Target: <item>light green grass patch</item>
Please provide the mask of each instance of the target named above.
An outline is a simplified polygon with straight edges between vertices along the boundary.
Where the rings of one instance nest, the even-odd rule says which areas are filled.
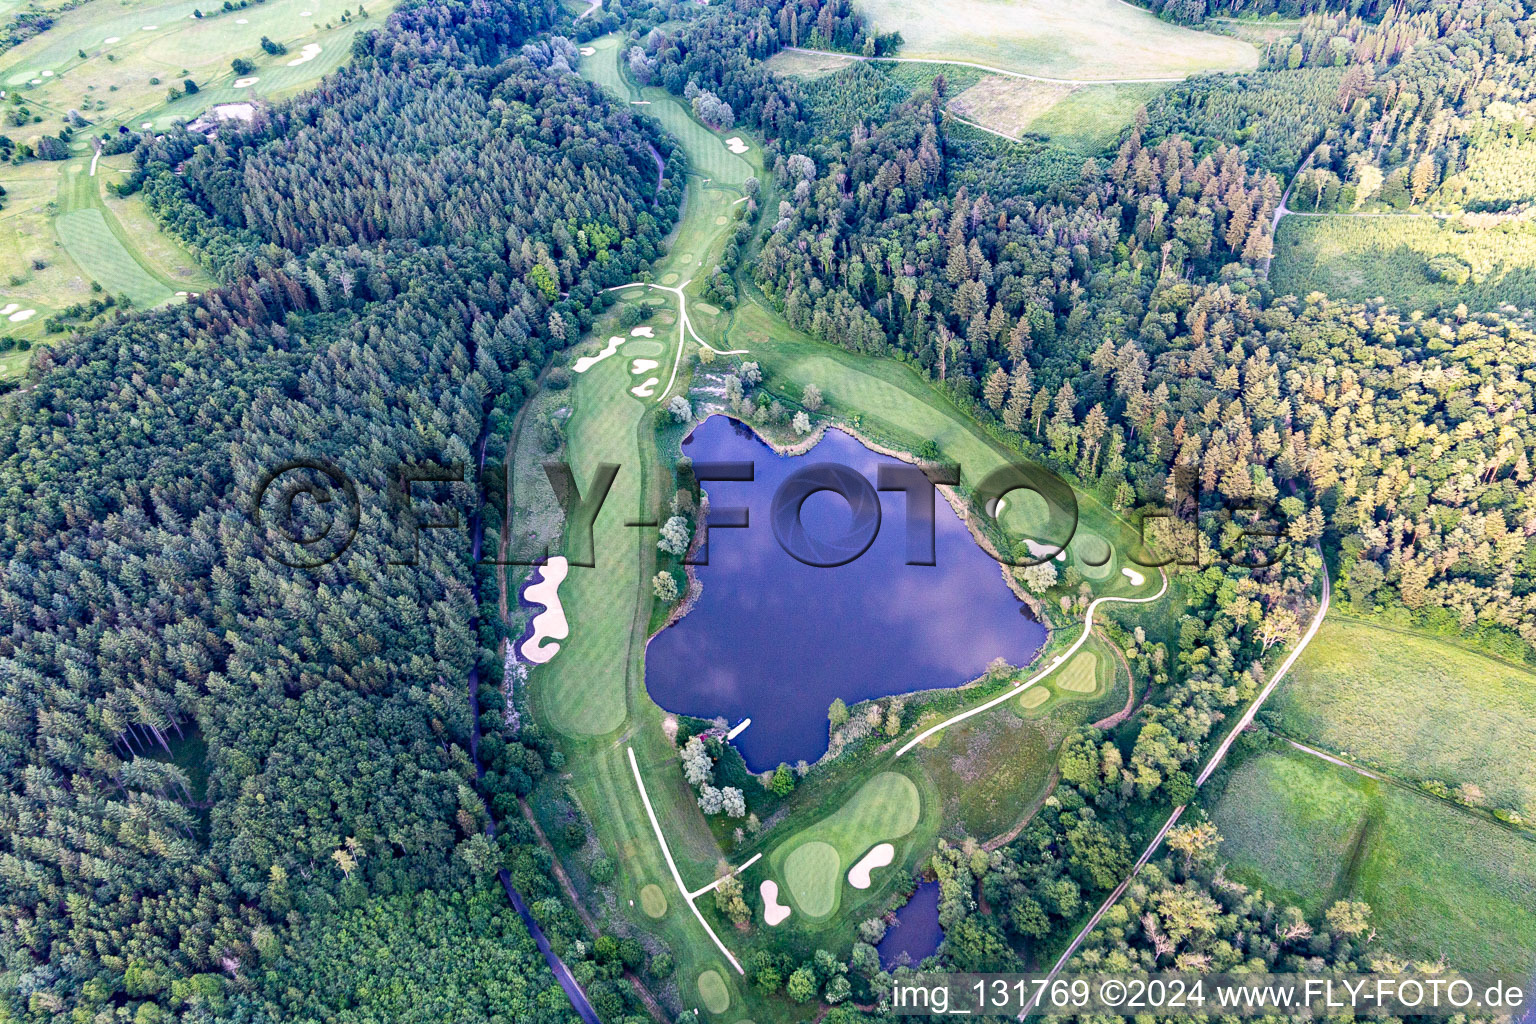
[[[1074,87],[1064,84],[1048,83],[997,75],[983,77],[974,85],[955,96],[950,102],[950,109],[961,116],[997,131],[1016,136],[1029,129],[1033,122],[1071,92]]]
[[[1098,688],[1097,674],[1098,664],[1098,657],[1093,651],[1081,650],[1051,678],[1055,686],[1063,691],[1078,694],[1093,694]]]
[[[1482,791],[1489,806],[1512,809],[1536,819],[1536,758],[1531,757],[1531,737],[1536,734],[1536,674],[1422,635],[1382,628],[1355,620],[1329,619],[1299,660],[1291,677],[1271,698],[1267,717],[1278,729],[1308,743],[1337,752],[1411,782],[1434,780],[1450,785],[1472,784]]]
[[[784,869],[788,890],[796,905],[806,916],[816,919],[827,917],[836,905],[841,874],[838,851],[829,843],[822,841],[809,841],[796,846],[784,860]]]
[[[800,52],[785,49],[775,54],[765,62],[765,66],[775,74],[804,78],[808,79],[820,77],[847,67],[855,59],[850,55],[815,52]]]
[[[1018,702],[1023,709],[1032,709],[1040,707],[1049,701],[1052,695],[1048,687],[1038,684],[1025,690],[1019,694]]]
[[[1100,536],[1090,532],[1082,531],[1074,536],[1069,548],[1075,564],[1085,577],[1094,580],[1103,580],[1113,575],[1117,568],[1117,560],[1109,543]]]
[[[654,883],[650,883],[642,888],[639,895],[642,908],[647,915],[654,919],[659,919],[667,913],[668,903],[662,889]]]
[[[1445,959],[1454,969],[1529,972],[1536,959],[1536,843],[1528,836],[1487,822],[1451,805],[1397,786],[1378,782],[1298,751],[1265,754],[1238,768],[1213,812],[1235,878],[1262,887],[1271,898],[1317,915],[1337,898],[1360,899],[1370,904],[1378,948],[1414,958]]]
[[[1117,0],[1076,0],[1072,4],[1045,0],[858,0],[856,8],[872,21],[877,32],[900,31],[904,40],[899,56],[960,59],[1030,74],[1094,80],[1181,76],[1198,72],[1248,70],[1257,66],[1258,51],[1239,39],[1195,31],[1158,20],[1153,14]]]
[[[172,291],[144,270],[112,232],[100,210],[92,208],[73,211],[59,216],[55,222],[60,241],[85,274],[112,294],[127,294],[137,308],[153,307],[171,297]]]
[[[1057,144],[1084,154],[1098,153],[1112,146],[1123,129],[1132,122],[1138,109],[1149,103],[1170,85],[1155,83],[1091,84],[1076,88],[1038,116],[1029,126],[1029,131],[1044,136]]]
[[[720,974],[714,970],[705,970],[698,976],[697,985],[700,997],[706,1009],[715,1014],[720,1014],[729,1009],[731,1002],[729,992]]]
[[[642,339],[628,342],[623,348],[623,352],[626,357],[648,357],[661,354],[664,350],[664,346],[659,342],[646,339]]]
[[[1521,306],[1536,305],[1536,227],[1511,221],[1498,226],[1472,227],[1464,223],[1417,216],[1289,216],[1282,219],[1276,234],[1271,278],[1277,294],[1305,295],[1315,290],[1339,299],[1364,300],[1380,296],[1407,310],[1431,310],[1464,302],[1473,310],[1492,310],[1507,302]],[[1431,258],[1450,256],[1463,263],[1470,277],[1464,285],[1434,279],[1428,265]]]

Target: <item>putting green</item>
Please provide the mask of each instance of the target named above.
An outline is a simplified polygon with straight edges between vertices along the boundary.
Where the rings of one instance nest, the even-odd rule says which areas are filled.
[[[1075,563],[1086,578],[1097,580],[1107,579],[1115,571],[1116,561],[1113,551],[1105,539],[1093,533],[1081,532],[1072,540],[1071,548]]]
[[[659,886],[653,883],[644,886],[640,892],[640,901],[645,914],[654,919],[658,919],[664,916],[668,908],[668,904],[663,892]]]
[[[722,226],[727,223],[727,219],[724,215],[715,217],[715,224],[718,226]]]
[[[1051,695],[1048,688],[1037,684],[1025,690],[1018,696],[1019,704],[1026,709],[1036,708],[1044,704],[1049,700]]]
[[[886,771],[866,781],[839,810],[788,839],[771,857],[795,906],[809,919],[828,917],[838,905],[843,871],[873,844],[897,840],[914,830],[920,817],[921,799],[916,785],[903,773]]]
[[[719,308],[709,303],[700,301],[695,303],[695,309],[699,312],[711,316],[716,315],[720,312]]]
[[[1090,694],[1098,690],[1097,671],[1098,660],[1097,655],[1090,651],[1081,650],[1073,658],[1053,679],[1054,684],[1063,691],[1081,694]]]
[[[633,357],[642,356],[653,356],[658,355],[664,351],[663,345],[655,341],[641,339],[627,343],[623,350],[625,355]]]
[[[706,970],[698,976],[697,985],[700,997],[706,1008],[713,1014],[724,1013],[730,1006],[730,994],[721,976],[716,970]]]
[[[836,904],[838,883],[841,877],[839,853],[831,844],[823,841],[811,841],[798,846],[785,858],[784,867],[789,890],[799,909],[808,917],[821,918],[830,914]]]
[[[661,277],[660,283],[664,285],[675,285],[679,279],[679,275],[674,272],[668,272]]]

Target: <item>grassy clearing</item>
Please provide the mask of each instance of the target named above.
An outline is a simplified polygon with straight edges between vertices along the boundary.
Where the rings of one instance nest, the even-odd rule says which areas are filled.
[[[888,770],[872,777],[845,803],[831,815],[793,835],[768,856],[773,871],[783,878],[794,907],[812,920],[825,919],[836,909],[845,873],[869,847],[881,842],[892,842],[907,836],[917,825],[922,809],[918,787],[904,774]]]
[[[652,918],[660,918],[666,915],[668,907],[668,902],[663,891],[659,885],[653,884],[647,884],[640,890],[640,902],[645,913]]]
[[[1524,306],[1536,305],[1536,227],[1512,225],[1473,228],[1459,221],[1444,221],[1427,216],[1376,216],[1284,217],[1277,232],[1271,278],[1276,292],[1303,295],[1316,290],[1337,298],[1359,300],[1381,297],[1405,309],[1431,309],[1463,303],[1476,310],[1492,310],[1506,303]],[[1427,261],[1438,256],[1452,256],[1463,263],[1470,277],[1462,285],[1433,279]]]
[[[1234,38],[1182,28],[1160,20],[1148,12],[1111,0],[1080,0],[1069,5],[1040,0],[943,0],[935,3],[916,0],[859,0],[857,6],[881,32],[900,31],[903,37],[902,56],[964,59],[1021,72],[1054,77],[1094,79],[1180,76],[1202,71],[1253,69],[1259,54],[1250,44]]]
[[[1077,87],[1044,112],[1030,125],[1030,131],[1044,136],[1059,145],[1083,154],[1097,153],[1115,145],[1122,129],[1131,124],[1138,110],[1168,87],[1160,84],[1107,84]]]
[[[1363,899],[1373,907],[1372,921],[1384,949],[1431,961],[1442,957],[1460,969],[1526,971],[1536,962],[1536,842],[1436,800],[1369,779],[1298,752],[1264,754],[1239,768],[1212,814],[1226,839],[1222,849],[1238,879],[1263,887],[1271,897],[1315,913],[1337,898]]]
[[[782,50],[769,58],[765,65],[776,74],[805,78],[816,78],[847,67],[854,61],[851,57],[827,53],[809,53],[786,50]]]
[[[987,76],[952,99],[949,108],[962,116],[1000,132],[1012,135],[1022,134],[1038,118],[1068,95],[1074,87],[1068,85],[1038,82],[1001,76]]]
[[[1043,137],[1056,144],[1083,154],[1097,153],[1111,146],[1125,127],[1131,123],[1137,111],[1167,86],[1156,84],[1137,84],[1073,86],[988,75],[950,101],[950,109],[961,116],[1004,134],[1018,136],[1026,132]]]
[[[1438,780],[1453,787],[1466,782],[1481,788],[1491,806],[1513,809],[1536,819],[1536,764],[1530,756],[1531,737],[1536,730],[1536,674],[1437,640],[1355,621],[1334,619],[1326,622],[1288,679],[1268,704],[1267,719],[1284,733],[1409,781]]]

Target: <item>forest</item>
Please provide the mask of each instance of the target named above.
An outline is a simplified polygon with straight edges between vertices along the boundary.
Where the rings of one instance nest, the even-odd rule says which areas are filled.
[[[6,780],[0,840],[7,1020],[327,1019],[346,1014],[359,992],[396,987],[401,996],[375,1020],[431,1020],[489,1009],[522,1020],[565,1020],[570,1009],[502,892],[497,873],[521,890],[538,921],[588,980],[589,997],[614,1021],[632,1010],[624,963],[587,945],[516,802],[561,756],[534,728],[519,730],[502,691],[496,616],[483,613],[469,530],[437,531],[409,566],[410,538],[390,509],[391,477],[405,462],[470,466],[531,390],[549,355],[586,328],[606,286],[627,279],[655,255],[680,201],[651,158],[671,146],[655,129],[567,72],[572,43],[529,38],[554,24],[551,4],[418,4],[361,37],[352,64],[316,91],[208,144],[183,134],[145,142],[136,178],[228,284],[184,304],[117,318],[40,356],[31,385],[8,400],[0,429],[5,482],[0,590],[8,624],[0,644],[0,766]],[[259,479],[288,460],[319,458],[355,479],[361,527],[347,556],[318,568],[290,568],[251,527],[246,506]],[[474,477],[417,492],[413,505],[428,520],[475,512]],[[337,949],[400,949],[407,939],[420,953],[362,960]],[[461,1004],[447,1003],[443,971],[455,972]]]
[[[1139,714],[1112,733],[1083,728],[1063,745],[1058,786],[1026,828],[995,850],[952,834],[935,854],[946,968],[1011,971],[1062,945],[1084,913],[1125,876],[1148,822],[1191,799],[1197,771],[1228,720],[1262,686],[1264,656],[1298,636],[1327,570],[1356,607],[1403,609],[1415,622],[1536,661],[1536,488],[1532,471],[1536,336],[1526,312],[1290,295],[1271,284],[1275,217],[1288,184],[1316,207],[1478,208],[1519,180],[1529,138],[1531,29],[1525,8],[1495,0],[1395,4],[1168,3],[1158,13],[1179,22],[1273,13],[1302,20],[1296,42],[1247,75],[1196,78],[1164,92],[1097,158],[1039,149],[1035,167],[956,128],[942,73],[912,89],[858,67],[815,89],[763,66],[782,47],[803,45],[878,56],[900,41],[870,33],[848,0],[731,0],[678,23],[662,5],[608,5],[584,26],[545,0],[415,2],[357,39],[349,67],[211,142],[180,130],[142,139],[126,183],[224,284],[183,304],[114,318],[44,354],[0,415],[1,768],[7,781],[0,840],[6,1020],[569,1020],[570,1009],[501,887],[518,890],[606,1022],[645,1015],[638,977],[666,977],[670,955],[607,935],[590,942],[520,801],[565,758],[539,727],[521,723],[503,678],[494,587],[475,561],[476,467],[502,459],[508,427],[548,366],[662,250],[681,205],[685,158],[654,120],[572,75],[577,38],[631,28],[629,64],[700,110],[763,134],[778,204],[733,242],[717,300],[757,287],[791,325],[828,344],[907,363],[1012,446],[1070,475],[1116,511],[1153,507],[1178,515],[1184,610],[1162,638],[1135,637],[1154,690]],[[1192,814],[1074,961],[1084,967],[1372,966],[1391,953],[1372,946],[1368,907],[1342,900],[1311,920],[1224,876],[1215,827]],[[357,538],[344,556],[313,568],[285,564],[247,516],[264,475],[294,459],[322,459],[356,482]],[[785,949],[747,964],[755,988],[797,1002],[836,1001],[827,1022],[891,1019],[867,1006],[892,983],[874,951],[878,919],[846,955]],[[418,533],[392,512],[402,464],[467,466],[467,477],[414,491],[416,523],[456,516],[467,528]]]

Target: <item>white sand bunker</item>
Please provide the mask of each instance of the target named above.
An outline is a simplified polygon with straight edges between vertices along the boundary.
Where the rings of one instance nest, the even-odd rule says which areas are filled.
[[[630,373],[633,375],[639,375],[648,372],[657,368],[660,364],[655,360],[649,359],[637,358],[632,361]]]
[[[8,316],[19,308],[19,304],[14,302],[5,304],[3,307],[0,307],[0,316]]]
[[[747,153],[749,146],[740,138],[734,136],[726,140],[727,147],[732,153],[737,154]]]
[[[659,383],[659,379],[655,377],[650,377],[641,384],[630,389],[632,394],[638,397],[651,397],[654,393],[655,386]]]
[[[241,24],[239,25],[249,24],[248,19],[240,18],[241,19],[236,19],[235,24]]]
[[[9,315],[8,320],[16,323],[23,322],[30,319],[36,314],[36,309],[28,309],[20,310]]]
[[[158,25],[147,25],[141,27],[141,31],[154,31],[158,29]]]
[[[880,843],[874,847],[849,870],[848,877],[849,884],[858,889],[868,889],[871,883],[870,874],[872,869],[888,866],[894,860],[894,846],[889,843]]]
[[[322,48],[319,44],[309,43],[304,46],[301,51],[299,56],[294,59],[287,62],[287,66],[291,67],[301,65],[315,59],[321,52]]]
[[[247,88],[254,84],[259,80],[259,76],[250,76],[236,79],[233,84],[233,87],[239,89]]]
[[[609,339],[605,348],[595,356],[588,356],[577,359],[573,366],[574,373],[584,373],[593,366],[616,353],[619,347],[625,340],[621,337],[614,336]]]
[[[28,84],[33,85],[39,85],[43,83],[43,78],[32,78]]]
[[[579,48],[580,55],[585,56],[591,56],[595,55],[596,51],[594,47],[587,46]]]
[[[300,11],[300,17],[308,17],[312,16],[312,11]]]
[[[654,330],[651,326],[645,325],[637,326],[631,329],[630,334],[633,337],[654,338]]]
[[[1140,586],[1145,583],[1145,577],[1139,572],[1127,567],[1122,569],[1122,573],[1128,578],[1133,585]]]
[[[650,101],[642,100],[632,100],[630,105],[650,105]]]
[[[104,45],[109,45],[114,44],[120,41],[122,37],[115,36],[108,37],[103,41]]]
[[[55,72],[51,70],[46,70],[41,72],[41,76],[45,78],[52,77],[54,76]]]
[[[778,902],[778,887],[775,881],[769,879],[763,881],[760,885],[760,893],[764,906],[764,919],[769,926],[777,926],[790,916],[792,912],[789,907]]]
[[[544,606],[546,610],[535,615],[532,621],[533,633],[520,647],[520,653],[529,661],[538,664],[548,663],[560,649],[560,643],[545,644],[546,640],[556,641],[565,639],[569,634],[568,623],[558,595],[558,587],[568,573],[568,560],[561,556],[553,556],[540,569],[540,581],[525,588],[524,600]]]

